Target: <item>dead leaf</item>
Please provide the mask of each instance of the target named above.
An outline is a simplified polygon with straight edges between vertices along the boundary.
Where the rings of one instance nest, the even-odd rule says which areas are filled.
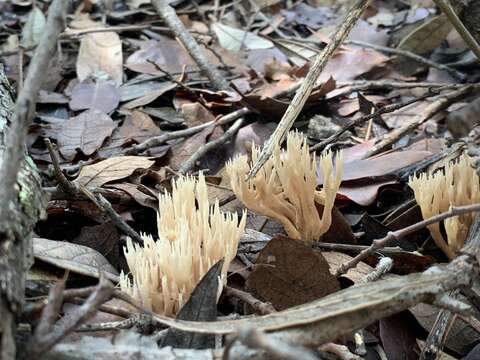
[[[81,82],[88,78],[99,79],[105,79],[107,77],[112,80],[119,86],[123,80],[123,62],[122,43],[118,34],[114,32],[100,32],[98,33],[91,33],[86,35],[81,39],[76,66],[77,76]],[[99,27],[101,25],[92,21],[90,27]]]
[[[119,279],[119,275],[115,268],[97,251],[85,246],[73,244],[68,242],[51,240],[42,238],[33,238],[33,247],[34,257],[37,259],[58,267],[69,270],[73,272],[87,276],[99,278],[99,271],[104,272],[108,278],[116,283]]]
[[[379,321],[380,335],[383,347],[389,360],[416,360],[419,358],[420,350],[417,345],[415,333],[414,329],[416,322],[412,315],[407,311],[387,317]]]
[[[330,273],[328,263],[322,255],[300,241],[279,235],[271,240],[260,253],[256,261],[255,266],[246,283],[247,290],[260,300],[270,302],[278,310],[282,310],[318,299],[337,291],[340,287],[336,278]]]
[[[380,188],[387,185],[395,184],[398,182],[395,180],[386,180],[372,183],[364,183],[360,184],[356,183],[348,184],[342,184],[338,190],[337,195],[343,196],[359,205],[363,206],[367,206],[373,203],[376,199]]]
[[[157,211],[158,209],[158,199],[152,196],[148,195],[144,192],[139,189],[139,185],[128,183],[122,183],[118,184],[108,185],[108,187],[116,188],[123,191],[132,197],[136,201],[141,205],[151,208]]]
[[[345,181],[356,180],[364,178],[370,178],[381,177],[395,172],[405,167],[416,163],[432,155],[432,153],[428,151],[396,151],[398,152],[389,153],[372,158],[361,160],[357,160],[350,162],[346,159],[343,169],[342,182]],[[323,185],[323,178],[319,170],[318,185]]]
[[[319,83],[326,82],[331,77],[336,81],[344,81],[353,80],[359,76],[372,70],[373,68],[386,65],[390,58],[377,51],[359,48],[343,48],[337,51],[333,57],[328,61],[317,82]]]
[[[187,126],[191,127],[215,120],[215,116],[211,112],[198,102],[194,102],[192,103],[186,103],[182,105],[181,109],[183,117]]]
[[[169,165],[173,170],[178,170],[185,161],[192,156],[194,152],[198,150],[198,148],[205,144],[208,138],[214,130],[215,126],[211,125],[200,132],[177,144],[172,147],[172,157],[170,158]]]
[[[111,135],[116,126],[112,119],[106,114],[98,110],[87,110],[79,115],[68,120],[64,121],[57,125],[53,125],[51,129],[47,129],[47,134],[56,139],[60,152],[64,158],[69,160],[73,159],[78,151],[81,151],[84,155],[89,156],[93,154],[103,143],[107,137]]]
[[[190,56],[178,42],[165,36],[159,35],[159,40],[152,40],[142,43],[141,48],[127,58],[125,65],[128,69],[140,73],[155,75],[163,75],[163,73],[154,65],[150,62],[153,62],[164,71],[173,74],[182,72],[184,64],[190,70],[196,68],[196,64]]]
[[[120,100],[120,95],[117,87],[112,83],[105,81],[98,81],[96,82],[77,83],[71,90],[71,99],[69,103],[70,108],[74,111],[88,109],[96,109],[102,111],[107,114],[116,109]]]
[[[85,246],[95,250],[104,256],[114,267],[118,268],[121,261],[120,251],[121,247],[120,242],[120,233],[115,225],[111,222],[106,222],[102,224],[93,226],[86,226],[82,228],[80,234],[75,239],[71,241],[74,244]],[[124,259],[122,263],[125,263]]]
[[[92,187],[99,187],[109,182],[130,176],[137,168],[146,169],[153,165],[154,161],[148,158],[139,156],[121,156],[117,157],[112,157],[92,165],[87,165],[82,168],[78,177],[74,182],[77,184]]]
[[[122,108],[129,110],[130,109],[134,109],[138,107],[141,107],[148,104],[152,102],[170,90],[174,89],[177,85],[171,82],[163,82],[159,88],[148,93],[129,102],[122,105]]]

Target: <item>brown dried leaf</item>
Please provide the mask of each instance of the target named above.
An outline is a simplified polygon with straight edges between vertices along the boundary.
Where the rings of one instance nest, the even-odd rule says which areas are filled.
[[[71,99],[69,103],[70,108],[73,110],[95,109],[103,111],[105,113],[109,113],[118,107],[120,99],[120,94],[118,88],[112,83],[104,81],[98,81],[95,83],[91,82],[87,83],[77,83],[71,90]]]
[[[59,127],[56,126],[46,132],[56,139],[60,150],[63,157],[70,160],[74,158],[78,150],[88,156],[92,155],[112,133],[116,126],[112,119],[106,114],[98,110],[87,110],[79,115],[68,120],[61,122]]]
[[[33,238],[33,250],[35,258],[58,267],[69,270],[73,272],[87,276],[99,278],[99,270],[104,272],[109,279],[118,283],[118,273],[114,267],[97,251],[85,246],[73,244],[68,242],[57,241],[41,238]]]
[[[182,114],[186,124],[189,127],[191,127],[215,120],[215,116],[211,112],[198,102],[192,103],[184,103],[181,108]]]
[[[200,147],[206,143],[207,139],[212,133],[215,127],[214,125],[213,125],[206,128],[200,132],[190,137],[186,140],[173,146],[172,149],[172,156],[169,162],[169,166],[175,170],[179,169],[184,162]]]
[[[137,156],[120,156],[118,157],[114,157],[104,160],[92,165],[87,165],[82,168],[78,177],[74,182],[77,184],[92,187],[99,187],[109,182],[130,176],[135,170],[141,168],[146,169],[153,165],[154,161],[149,159],[149,158]]]
[[[305,245],[300,241],[279,235],[271,240],[259,254],[254,268],[247,281],[246,286],[249,292],[259,299],[270,302],[278,310],[282,310],[318,299],[337,291],[340,287],[336,278],[330,273],[328,264],[322,254]]]

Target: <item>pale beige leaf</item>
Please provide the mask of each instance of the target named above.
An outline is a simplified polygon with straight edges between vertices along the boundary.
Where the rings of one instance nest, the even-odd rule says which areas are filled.
[[[352,259],[352,257],[346,254],[338,252],[323,251],[322,254],[327,261],[330,266],[330,272],[335,273],[342,264],[344,264]],[[351,269],[345,274],[343,275],[355,283],[359,282],[360,280],[373,271],[373,268],[365,263],[360,262],[355,268]]]
[[[118,157],[114,157],[104,160],[92,165],[84,166],[81,170],[79,176],[75,181],[75,183],[90,187],[99,187],[111,181],[117,180],[130,176],[137,168],[145,169],[153,165],[154,161],[149,159],[149,158],[137,156],[120,156]]]
[[[98,79],[110,78],[118,85],[122,84],[123,72],[123,64],[122,43],[119,35],[113,32],[105,32],[101,33],[92,33],[87,35],[81,39],[79,51],[76,66],[77,76],[81,82],[90,77]]]
[[[95,250],[88,247],[67,242],[61,241],[57,241],[41,238],[33,238],[33,249],[35,258],[58,267],[87,276],[99,278],[99,271],[104,272],[109,279],[118,283],[118,272],[105,258],[105,257]]]

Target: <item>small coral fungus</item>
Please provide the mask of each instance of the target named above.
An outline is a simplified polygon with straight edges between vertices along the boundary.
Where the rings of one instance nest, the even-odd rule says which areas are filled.
[[[336,194],[340,185],[342,169],[342,158],[341,154],[336,157],[336,167],[334,172],[333,165],[333,156],[330,152],[320,158],[320,166],[324,180],[324,188],[320,191],[316,191],[317,181],[317,164],[315,155],[311,156],[304,136],[292,131],[287,138],[287,146],[285,152],[277,148],[273,157],[268,160],[259,172],[253,179],[246,182],[245,178],[251,167],[246,156],[239,156],[227,163],[227,171],[230,177],[231,187],[238,198],[252,211],[280,221],[288,235],[295,239],[300,239],[308,243],[318,240],[320,236],[327,232],[332,222],[331,214]],[[259,153],[259,148],[252,147],[252,161],[255,162]],[[323,205],[323,213],[321,217],[318,213],[315,202]]]
[[[450,206],[460,206],[472,204],[480,202],[480,179],[471,165],[471,159],[466,155],[462,155],[457,161],[449,162],[445,167],[444,171],[424,173],[410,179],[409,185],[414,191],[416,200],[421,209],[424,220],[425,219],[449,210]],[[451,259],[455,257],[457,252],[462,248],[467,237],[469,229],[473,222],[474,216],[473,212],[445,219],[444,224],[447,240],[444,239],[439,223],[433,224],[428,227],[433,239],[439,248]]]
[[[207,195],[207,187],[204,177],[200,175],[198,181],[191,177],[180,178],[172,183],[172,192],[159,196],[158,231],[158,239],[154,240],[151,235],[143,235],[144,243],[143,247],[128,240],[125,252],[126,259],[132,275],[132,281],[128,275],[121,274],[120,284],[121,289],[140,301],[144,307],[157,313],[167,315],[175,315],[187,300],[197,284],[209,269],[213,265],[221,259],[225,260],[221,273],[222,281],[226,280],[227,269],[236,254],[238,242],[245,228],[246,214],[239,220],[236,214],[221,212],[217,200],[211,207]]]

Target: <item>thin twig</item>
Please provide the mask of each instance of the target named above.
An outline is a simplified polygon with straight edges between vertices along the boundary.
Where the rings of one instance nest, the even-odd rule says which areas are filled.
[[[338,139],[343,133],[352,129],[356,126],[360,125],[367,121],[383,114],[392,112],[417,102],[439,94],[445,88],[441,87],[442,88],[429,89],[429,91],[423,95],[406,101],[401,103],[395,104],[387,105],[379,109],[372,114],[366,115],[352,121],[341,129],[336,132],[332,135],[326,139],[310,147],[310,152],[314,152],[319,150],[323,150],[326,146],[332,143]]]
[[[251,112],[248,108],[241,108],[216,120],[210,121],[206,123],[195,126],[187,129],[169,132],[165,134],[159,136],[153,137],[137,145],[135,145],[131,148],[126,150],[125,153],[131,155],[140,153],[150,148],[162,145],[169,141],[180,138],[183,138],[197,133],[212,125],[223,125],[231,122]]]
[[[255,176],[260,169],[270,157],[277,146],[282,143],[291,127],[302,110],[304,105],[309,97],[316,82],[320,74],[335,51],[345,39],[364,11],[370,2],[369,0],[358,0],[348,12],[345,19],[341,22],[331,40],[321,53],[317,54],[316,58],[304,80],[299,88],[277,127],[262,150],[260,155],[248,174],[248,178]]]
[[[348,270],[353,268],[360,262],[380,249],[386,246],[391,242],[395,240],[398,240],[406,236],[424,228],[430,225],[444,220],[451,217],[473,212],[480,212],[480,204],[469,205],[456,207],[452,207],[446,212],[434,216],[430,218],[393,232],[388,232],[386,236],[380,239],[374,240],[371,245],[371,246],[361,252],[356,256],[347,262],[343,264],[337,269],[336,276],[344,275]]]
[[[465,97],[468,94],[476,87],[472,86],[468,86],[463,88],[453,91],[441,96],[426,107],[426,109],[420,114],[416,116],[408,123],[400,127],[393,130],[383,137],[384,138],[368,150],[362,155],[364,159],[377,154],[397,141],[402,137],[414,130],[424,122],[440,111],[444,109],[453,102]]]
[[[82,192],[89,198],[101,209],[107,214],[115,225],[125,234],[130,237],[134,241],[138,243],[143,244],[143,240],[141,236],[123,220],[117,212],[113,208],[110,202],[104,197],[100,193],[94,194],[86,188],[84,186],[80,186],[80,191]]]
[[[218,70],[208,61],[202,50],[196,41],[186,28],[178,17],[176,13],[167,0],[152,0],[152,3],[158,13],[170,29],[181,42],[199,67],[209,79],[214,87],[218,90],[227,90],[229,87],[228,83]]]
[[[257,313],[262,314],[270,314],[276,312],[276,310],[271,303],[261,301],[257,299],[249,293],[229,286],[226,286],[224,289],[226,295],[236,297],[252,307]]]
[[[227,131],[219,137],[203,145],[188,158],[179,169],[178,173],[183,175],[187,173],[193,169],[198,161],[209,152],[230,140],[236,132],[240,129],[244,122],[244,118],[238,118],[235,122]]]
[[[84,322],[93,316],[97,311],[101,304],[108,300],[112,294],[113,288],[112,284],[103,276],[101,276],[98,285],[94,291],[81,306],[67,316],[60,319],[54,327],[53,325],[47,333],[36,334],[32,340],[32,344],[30,348],[29,358],[40,358],[39,356],[50,349],[62,339],[73,331]]]

